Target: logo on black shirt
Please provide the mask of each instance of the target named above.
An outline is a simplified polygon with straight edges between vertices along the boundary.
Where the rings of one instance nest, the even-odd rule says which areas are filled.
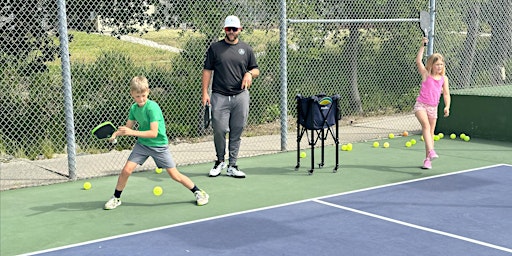
[[[238,52],[240,55],[244,55],[245,54],[245,50],[243,49],[239,49]]]

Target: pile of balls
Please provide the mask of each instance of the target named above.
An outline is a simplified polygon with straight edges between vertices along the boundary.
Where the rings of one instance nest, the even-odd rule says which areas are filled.
[[[349,144],[344,144],[341,146],[341,150],[344,151],[352,151],[353,149],[353,144],[351,143],[347,143]]]
[[[450,134],[450,139],[455,139],[458,137],[462,140],[463,140],[467,142],[471,140],[470,136],[469,136],[464,133],[462,133],[458,136],[454,133]],[[417,142],[414,138],[405,142],[405,147],[409,148],[410,147],[414,146]],[[440,132],[442,133],[435,134],[433,137],[434,141],[439,141],[439,140],[444,138],[444,133]],[[388,136],[389,139],[394,139],[395,135],[391,132]],[[403,138],[409,136],[408,132],[404,131],[402,134]],[[378,148],[380,146],[378,142],[374,142],[373,145],[374,148]],[[384,148],[388,148],[389,146],[389,142],[384,142],[383,146]],[[421,137],[421,141],[424,141],[424,138],[422,134]]]
[[[465,141],[468,142],[469,142],[471,138],[469,138],[471,137],[465,134],[466,133],[461,133],[459,136],[460,139]],[[456,139],[457,137],[457,135],[453,133],[450,136],[451,139]]]

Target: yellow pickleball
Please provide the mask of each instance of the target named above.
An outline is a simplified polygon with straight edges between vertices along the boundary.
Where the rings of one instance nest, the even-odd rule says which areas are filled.
[[[84,182],[83,187],[86,191],[87,190],[91,189],[92,185],[90,182]]]
[[[162,187],[158,186],[155,186],[153,189],[153,193],[155,196],[159,196],[162,195],[163,191]]]

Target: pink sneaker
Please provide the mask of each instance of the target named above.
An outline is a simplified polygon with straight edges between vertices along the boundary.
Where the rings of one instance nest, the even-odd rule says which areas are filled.
[[[439,158],[438,154],[436,153],[434,149],[433,149],[429,151],[428,158],[431,160],[435,160],[433,159]]]
[[[424,161],[422,169],[431,169],[432,167],[431,160],[428,158],[427,157]]]

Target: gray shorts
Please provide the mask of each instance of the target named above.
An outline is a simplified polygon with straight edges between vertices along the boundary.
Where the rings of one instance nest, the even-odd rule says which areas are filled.
[[[154,147],[147,146],[136,143],[128,159],[128,161],[134,162],[140,165],[144,164],[148,157],[152,157],[155,162],[157,167],[166,169],[167,168],[172,168],[177,167],[173,159],[170,151],[168,146]]]

